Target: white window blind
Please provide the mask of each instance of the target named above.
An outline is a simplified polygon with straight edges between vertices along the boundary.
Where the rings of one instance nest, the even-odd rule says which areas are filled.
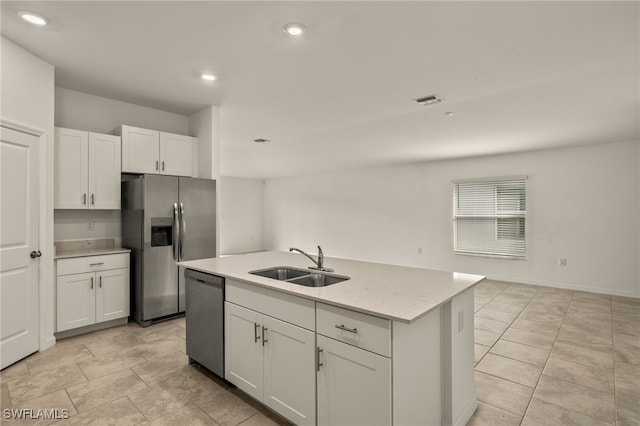
[[[488,180],[460,181],[453,181],[453,229],[454,253],[525,259],[526,252],[526,177],[516,177],[512,178],[500,178]]]

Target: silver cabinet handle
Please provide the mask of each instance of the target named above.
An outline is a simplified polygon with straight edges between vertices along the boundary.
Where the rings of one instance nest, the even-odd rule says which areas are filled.
[[[343,324],[341,325],[335,325],[335,329],[336,328],[352,333],[357,334],[358,332],[357,328],[348,328]]]
[[[95,196],[92,192],[91,197],[91,204],[94,205],[95,205]]]
[[[162,164],[162,171],[165,171],[165,162],[163,159]]]
[[[87,198],[87,194],[85,193],[84,192],[82,199],[82,204],[85,205],[86,205]]]
[[[93,291],[94,285],[94,279],[92,276],[90,279],[90,289],[92,289]]]
[[[179,213],[180,221],[179,252],[179,259],[182,260],[183,258],[183,252],[184,240],[186,232],[185,210],[184,207],[183,203],[181,201],[180,206],[180,211]]]
[[[96,263],[92,263],[88,266],[99,266],[104,264],[104,262],[100,262]]]
[[[317,347],[316,355],[316,359],[317,371],[318,373],[320,371],[320,367],[324,365],[320,361],[320,355],[323,351],[324,350],[319,347]]]
[[[265,337],[266,331],[269,329],[266,327],[262,327],[262,346],[264,346],[267,341],[268,343],[268,341]]]
[[[258,335],[258,330],[260,326],[259,324],[255,323],[254,324],[254,343],[257,343],[260,337]]]
[[[179,247],[180,225],[178,215],[179,215],[178,208],[178,204],[174,202],[173,207],[173,242],[172,240],[173,248],[173,257],[175,261],[179,261]]]
[[[160,161],[156,160],[155,165],[155,169],[158,170],[159,170],[159,162]]]
[[[99,279],[99,288],[102,288],[102,276],[100,276]]]

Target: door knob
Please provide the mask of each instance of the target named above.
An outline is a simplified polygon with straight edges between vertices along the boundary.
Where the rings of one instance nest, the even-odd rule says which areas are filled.
[[[42,256],[42,254],[39,250],[37,251],[33,251],[30,253],[30,257],[33,258],[38,258]]]

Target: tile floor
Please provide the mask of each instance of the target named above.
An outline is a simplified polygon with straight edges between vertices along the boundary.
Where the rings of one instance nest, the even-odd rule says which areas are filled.
[[[640,425],[640,300],[486,280],[476,288],[475,342],[476,384],[479,407],[468,425]],[[73,425],[284,425],[288,423],[213,375],[194,365],[189,365],[185,352],[184,317],[141,329],[134,323],[59,341],[53,348],[33,355],[0,372],[1,408],[53,408],[69,410],[70,418],[57,423]],[[7,420],[0,414],[1,424],[52,424],[49,420]]]

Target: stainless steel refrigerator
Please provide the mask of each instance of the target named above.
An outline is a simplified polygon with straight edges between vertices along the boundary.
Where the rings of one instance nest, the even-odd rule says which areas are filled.
[[[185,284],[183,274],[176,261],[216,257],[216,184],[215,180],[159,175],[138,175],[122,182],[122,224],[123,246],[132,249],[131,282],[132,318],[142,326],[147,326],[156,321],[182,314],[185,310]]]

